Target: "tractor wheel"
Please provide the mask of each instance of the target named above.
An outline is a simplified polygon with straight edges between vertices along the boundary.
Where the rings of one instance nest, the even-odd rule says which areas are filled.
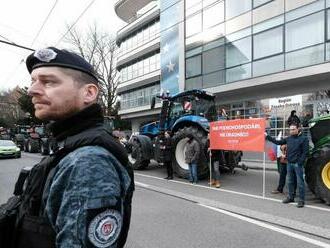
[[[197,171],[198,171],[198,178],[200,179],[205,178],[208,174],[208,160],[207,154],[205,154],[207,143],[207,133],[201,130],[196,127],[185,127],[180,129],[174,134],[172,139],[173,141],[173,148],[174,158],[173,169],[178,176],[184,178],[189,178],[189,168],[187,163],[185,163],[185,153],[186,145],[188,141],[187,134],[192,134],[194,138],[198,143],[200,147],[200,154]]]
[[[28,142],[28,152],[33,153],[35,153],[39,151],[39,141],[34,139],[29,139]]]
[[[134,139],[130,145],[130,151],[128,154],[129,163],[134,170],[141,170],[147,168],[150,162],[150,159],[144,160],[142,154],[143,153],[142,148],[140,142],[136,139],[135,141]]]
[[[309,157],[305,165],[305,179],[308,186],[312,193],[315,194],[316,178],[315,162],[316,162],[318,155],[317,157],[318,152],[314,152],[311,157]]]
[[[315,157],[316,159],[314,165],[316,172],[316,177],[315,192],[316,196],[325,202],[325,203],[330,205],[330,144],[327,144],[319,150]]]

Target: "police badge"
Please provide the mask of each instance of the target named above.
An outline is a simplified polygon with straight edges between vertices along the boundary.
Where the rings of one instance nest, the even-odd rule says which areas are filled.
[[[54,59],[56,58],[57,54],[56,52],[51,49],[47,48],[43,48],[45,49],[36,50],[34,54],[34,58],[35,57],[41,61],[45,62],[49,62]]]
[[[110,209],[112,210],[107,210],[101,213],[94,218],[91,222],[88,228],[88,236],[89,240],[95,247],[102,248],[110,247],[112,245],[116,242],[119,236],[122,226],[122,216],[118,211]]]

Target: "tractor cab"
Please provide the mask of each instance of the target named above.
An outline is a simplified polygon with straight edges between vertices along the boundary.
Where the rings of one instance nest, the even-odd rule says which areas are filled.
[[[170,98],[169,111],[168,116],[169,120],[174,121],[180,117],[189,115],[192,116],[198,116],[206,118],[209,122],[215,120],[216,110],[214,100],[214,95],[205,91],[199,90],[190,90],[176,95]]]

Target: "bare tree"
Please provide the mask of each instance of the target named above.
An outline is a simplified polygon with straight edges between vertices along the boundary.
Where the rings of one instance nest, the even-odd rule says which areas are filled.
[[[87,33],[84,36],[78,29],[68,29],[68,33],[65,41],[73,46],[73,50],[78,53],[88,61],[95,69],[99,79],[100,93],[99,103],[102,105],[105,115],[111,115],[116,113],[117,109],[116,101],[117,97],[116,92],[118,84],[117,70],[116,70],[114,57],[116,49],[116,44],[114,38],[108,34],[98,30],[97,25],[94,24],[94,26],[90,27]]]
[[[19,92],[20,89],[18,87],[12,90],[2,91],[0,93],[0,126],[13,126],[19,119],[24,117],[24,111],[20,109],[20,106],[18,102],[18,99],[20,95]]]

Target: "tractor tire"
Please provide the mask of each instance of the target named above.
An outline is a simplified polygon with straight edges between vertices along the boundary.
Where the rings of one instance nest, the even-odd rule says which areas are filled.
[[[143,151],[140,143],[138,140],[134,140],[130,145],[130,151],[132,151],[128,153],[128,157],[130,166],[135,170],[142,170],[148,167],[150,161],[149,159],[145,160],[142,155]]]
[[[314,166],[318,156],[315,154],[318,154],[318,152],[314,152],[307,160],[306,164],[305,165],[305,179],[308,186],[308,187],[313,194],[315,194],[316,180],[316,173],[315,166]]]
[[[204,131],[196,127],[185,127],[179,130],[173,135],[172,142],[173,140],[172,152],[174,160],[173,163],[173,169],[176,174],[180,177],[185,178],[189,178],[189,168],[187,163],[185,163],[185,152],[186,144],[188,140],[188,134],[192,134],[194,138],[198,143],[200,147],[200,155],[197,168],[198,176],[199,179],[205,178],[208,174],[209,168],[208,161],[208,157],[205,151],[207,151],[207,133]]]
[[[315,156],[316,160],[315,159],[314,167],[316,172],[315,191],[315,195],[322,200],[327,204],[330,205],[330,144],[327,144],[318,151],[320,152],[316,152]]]
[[[39,150],[39,141],[34,139],[29,139],[28,142],[27,147],[28,145],[28,152],[31,153],[37,153]]]

